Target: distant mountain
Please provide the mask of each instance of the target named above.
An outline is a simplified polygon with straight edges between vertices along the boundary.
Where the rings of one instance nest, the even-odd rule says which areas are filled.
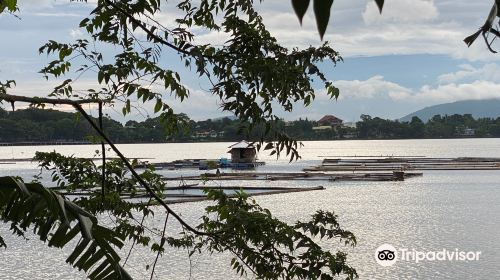
[[[468,100],[442,104],[432,106],[422,109],[400,118],[400,121],[410,121],[414,115],[418,117],[423,121],[426,122],[435,115],[471,114],[475,118],[495,118],[500,117],[500,99],[490,99],[486,100]]]

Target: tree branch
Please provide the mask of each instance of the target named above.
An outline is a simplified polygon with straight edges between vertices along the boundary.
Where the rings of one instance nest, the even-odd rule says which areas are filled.
[[[101,146],[102,166],[101,190],[102,200],[104,201],[105,194],[106,174],[106,155],[105,144],[104,140],[101,140]],[[98,102],[99,108],[99,125],[100,129],[104,131],[103,124],[103,106],[102,102]]]
[[[81,99],[77,100],[67,99],[58,99],[39,97],[31,97],[15,95],[7,94],[0,94],[0,101],[15,102],[25,102],[35,104],[41,104],[64,105],[70,105],[75,106],[73,105],[89,104],[93,103],[95,104],[102,103],[108,100],[92,99]]]
[[[179,52],[193,57],[196,58],[191,52],[184,50],[169,42],[155,34],[150,30],[139,20],[134,17],[134,16],[111,1],[107,0],[105,0],[106,3],[124,15],[131,21],[135,23],[139,27],[147,34],[161,43]]]

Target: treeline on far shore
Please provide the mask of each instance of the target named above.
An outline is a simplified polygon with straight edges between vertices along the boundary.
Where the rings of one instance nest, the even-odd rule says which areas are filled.
[[[313,120],[301,119],[294,121],[278,121],[277,126],[290,136],[298,140],[368,139],[404,139],[437,138],[484,137],[500,137],[500,119],[483,118],[475,119],[470,115],[435,116],[425,123],[415,116],[410,122],[403,122],[362,115],[361,120],[353,124],[326,126]],[[238,141],[242,139],[259,140],[264,131],[264,127],[258,126],[249,135],[244,128],[246,124],[230,118],[221,118],[216,120],[192,121],[185,114],[178,119],[183,119],[187,125],[186,129],[172,134],[167,132],[159,118],[150,118],[142,122],[130,121],[124,124],[106,117],[103,121],[105,130],[116,143],[152,143],[175,142],[230,141]],[[79,118],[78,114],[47,109],[43,110],[34,108],[12,111],[7,111],[0,108],[0,143],[46,143],[83,142],[90,141],[95,133],[89,124],[83,119]]]

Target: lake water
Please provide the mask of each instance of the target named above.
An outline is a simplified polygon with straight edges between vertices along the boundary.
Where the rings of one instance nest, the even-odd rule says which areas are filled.
[[[333,250],[346,250],[349,254],[349,261],[357,270],[361,279],[500,279],[500,171],[425,171],[423,177],[412,178],[402,182],[315,182],[314,185],[323,185],[327,190],[264,196],[255,198],[263,206],[270,209],[277,217],[289,222],[305,219],[319,209],[331,210],[338,214],[343,228],[351,230],[359,240],[356,248],[346,248],[333,242],[322,242],[323,247]],[[500,157],[500,139],[456,139],[452,140],[398,140],[306,142],[300,151],[302,160],[289,164],[286,159],[277,160],[261,153],[260,159],[266,161],[266,165],[257,171],[297,171],[309,166],[319,164],[324,156],[336,157],[345,156],[368,156],[491,157]],[[83,279],[84,275],[63,263],[68,253],[61,250],[47,248],[35,239],[26,241],[10,236],[7,225],[0,223],[0,233],[8,243],[8,250],[0,250],[0,279]],[[229,268],[230,255],[195,255],[189,261],[187,252],[169,249],[167,254],[158,262],[157,279],[240,279]],[[151,161],[166,161],[188,158],[217,158],[224,156],[230,143],[200,143],[196,144],[166,144],[118,145],[126,156],[155,158]],[[398,249],[405,248],[420,251],[481,251],[478,261],[422,261],[418,263],[400,260],[392,267],[382,267],[374,260],[375,248],[387,242]],[[62,153],[91,157],[98,146],[43,146],[39,147],[0,147],[0,159],[32,157],[36,150],[45,151],[57,150]],[[144,269],[145,265],[153,263],[155,255],[146,250],[137,250],[127,265],[128,271],[138,279],[149,279],[149,274]],[[172,205],[174,209],[192,224],[197,224],[202,209],[207,206],[207,201]],[[10,165],[0,165],[0,176],[20,174],[27,178],[37,173],[36,165],[27,162]],[[158,215],[148,223],[162,225],[162,215]],[[178,226],[172,222],[168,231],[172,233],[178,232]],[[253,182],[266,185],[291,184],[274,182]],[[178,171],[160,171],[166,175],[178,175]]]

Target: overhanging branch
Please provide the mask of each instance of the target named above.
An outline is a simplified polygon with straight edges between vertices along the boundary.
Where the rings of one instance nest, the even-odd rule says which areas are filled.
[[[0,94],[0,101],[15,102],[24,102],[34,104],[41,104],[64,105],[71,105],[92,104],[98,104],[103,102],[106,100],[94,99],[81,99],[77,100],[67,99],[49,98],[41,97],[31,97],[15,95],[7,94]]]

